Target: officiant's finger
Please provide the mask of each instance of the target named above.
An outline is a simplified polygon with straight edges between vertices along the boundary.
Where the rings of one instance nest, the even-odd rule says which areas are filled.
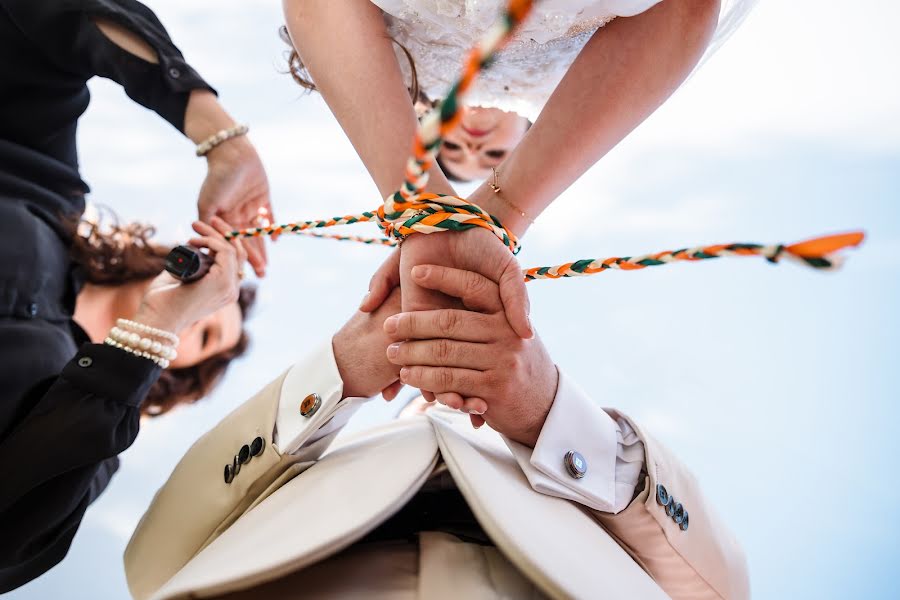
[[[268,261],[264,238],[260,237],[255,237],[244,240],[247,256],[247,261],[251,266],[257,276],[261,278],[265,276],[267,260]]]
[[[369,291],[364,297],[360,305],[359,310],[363,312],[370,313],[378,309],[389,296],[394,289],[399,286],[400,282],[399,263],[400,265],[400,252],[396,249],[388,258],[377,270],[370,280]]]
[[[436,398],[435,394],[432,392],[425,390],[420,390],[423,398],[426,402],[431,403],[435,402]]]
[[[482,416],[475,414],[470,414],[470,421],[472,425],[476,429],[478,429],[485,424],[485,420]]]
[[[499,286],[479,273],[435,265],[418,265],[412,268],[411,273],[416,284],[428,289],[439,291],[453,297],[459,298],[467,309],[482,312],[498,312],[503,310],[503,304],[500,299]]]
[[[248,252],[247,247],[243,240],[239,237],[235,237],[228,240],[235,248],[237,252],[237,257],[239,268],[248,260]],[[223,219],[217,216],[212,216],[210,223],[213,228],[224,236],[233,231],[233,227]]]
[[[496,336],[497,322],[494,316],[469,311],[452,309],[442,309],[427,311],[417,311],[397,314],[386,319],[384,323],[384,330],[390,339],[397,341],[413,339],[448,339],[472,342],[484,342],[493,340]],[[505,319],[502,314],[496,316]]]
[[[457,368],[412,366],[402,368],[400,372],[400,380],[409,385],[421,389],[427,389],[438,394],[446,392],[454,392],[468,396],[475,396],[486,387],[485,374],[479,371]]]
[[[491,360],[492,356],[489,345],[445,339],[435,339],[433,340],[413,340],[402,342],[395,342],[389,345],[386,351],[386,355],[389,361],[400,366],[416,365],[433,366],[448,366],[481,370],[488,368],[493,364]]]
[[[398,380],[394,382],[387,387],[382,390],[382,395],[385,401],[390,401],[395,399],[404,386],[404,384]]]

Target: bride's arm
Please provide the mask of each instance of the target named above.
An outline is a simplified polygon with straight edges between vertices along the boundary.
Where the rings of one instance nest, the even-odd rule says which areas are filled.
[[[283,0],[287,27],[294,46],[320,92],[361,158],[383,197],[397,190],[403,182],[406,161],[410,154],[417,123],[415,111],[395,55],[391,40],[386,31],[382,12],[369,0]],[[432,169],[428,191],[440,193],[455,193],[439,169]]]
[[[577,58],[551,97],[537,120],[517,148],[503,164],[500,177],[501,194],[519,206],[531,217],[536,216],[586,171],[664,102],[686,78],[701,57],[715,31],[720,5],[720,0],[664,0],[651,9],[633,17],[616,19],[596,32]],[[530,223],[496,197],[487,185],[482,185],[472,196],[473,201],[486,208],[520,236]]]

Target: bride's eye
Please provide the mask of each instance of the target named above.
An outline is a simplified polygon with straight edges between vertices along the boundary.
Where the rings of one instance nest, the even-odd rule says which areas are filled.
[[[484,153],[487,157],[495,159],[503,159],[506,155],[506,150],[489,150]]]
[[[446,150],[452,150],[450,151],[460,150],[461,146],[452,142],[447,141],[443,141],[443,148]]]

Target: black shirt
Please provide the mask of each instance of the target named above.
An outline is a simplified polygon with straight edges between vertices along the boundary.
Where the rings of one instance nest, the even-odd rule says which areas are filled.
[[[211,89],[184,60],[153,12],[135,0],[0,0],[0,285],[0,454],[4,459],[0,464],[0,593],[16,588],[45,572],[64,557],[88,505],[103,491],[118,466],[117,455],[131,445],[138,433],[141,401],[160,374],[156,364],[101,344],[92,344],[71,318],[83,278],[69,257],[71,218],[81,216],[88,187],[79,174],[76,146],[76,124],[90,102],[87,80],[99,75],[119,82],[130,98],[158,113],[181,132],[189,93],[197,88]],[[93,16],[111,20],[142,36],[156,51],[160,64],[148,63],[115,45],[94,25]]]

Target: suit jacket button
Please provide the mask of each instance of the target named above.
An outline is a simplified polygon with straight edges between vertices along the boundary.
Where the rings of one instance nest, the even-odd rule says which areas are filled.
[[[689,515],[687,511],[684,511],[683,519],[682,520],[679,525],[680,525],[680,529],[683,531],[687,531],[689,524]]]
[[[587,463],[583,456],[578,451],[568,451],[564,458],[564,464],[567,471],[570,476],[576,479],[584,478],[587,470]]]
[[[675,500],[673,496],[670,496],[668,502],[665,507],[666,514],[670,517],[674,516],[675,508]]]
[[[680,525],[684,518],[685,512],[682,503],[676,503],[674,507],[674,513],[672,517],[676,524]]]
[[[234,476],[235,477],[238,475],[241,469],[241,464],[239,461],[237,456],[233,456],[232,468]]]
[[[250,451],[251,455],[255,457],[260,455],[264,451],[265,443],[262,437],[256,437],[251,443],[250,447]]]
[[[319,395],[315,393],[311,393],[301,402],[300,409],[301,415],[308,418],[313,416],[317,411],[321,405],[321,399]]]
[[[666,506],[669,501],[669,494],[666,488],[662,484],[658,484],[656,490],[656,498],[658,503],[662,506]]]
[[[83,368],[86,368],[91,366],[93,361],[92,362],[92,358],[88,357],[81,357],[78,361],[78,365]]]
[[[224,480],[226,484],[230,484],[234,478],[234,472],[231,464],[226,464],[224,470]]]
[[[246,464],[251,458],[251,451],[250,446],[245,444],[240,449],[238,455],[238,459],[240,464]]]

